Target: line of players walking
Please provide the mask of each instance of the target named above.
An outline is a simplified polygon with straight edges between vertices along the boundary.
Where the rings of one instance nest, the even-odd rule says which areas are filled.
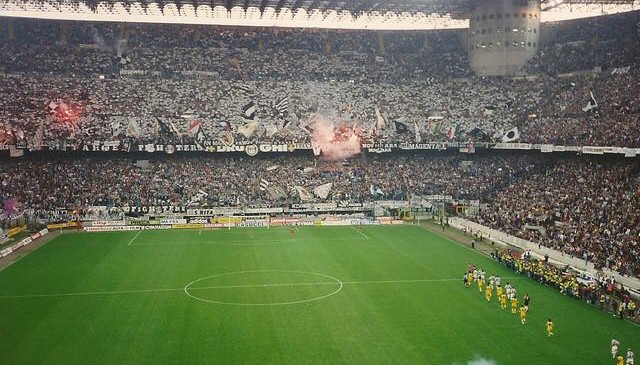
[[[622,354],[618,355],[618,347],[621,343],[615,339],[611,339],[611,351],[612,357],[615,361],[615,365],[634,365],[634,354],[629,347],[627,350],[626,357],[626,361]]]
[[[530,297],[526,293],[522,299],[522,303],[519,307],[520,303],[517,296],[517,289],[507,281],[504,287],[501,286],[501,280],[500,276],[491,275],[487,283],[486,278],[486,274],[484,270],[478,268],[473,265],[469,265],[467,271],[464,275],[463,280],[465,287],[470,288],[474,282],[477,284],[480,293],[484,292],[485,298],[489,303],[492,298],[494,289],[500,308],[504,310],[507,309],[507,303],[509,300],[511,307],[511,313],[514,315],[519,314],[521,324],[526,324],[527,313],[529,309]],[[548,337],[553,337],[553,321],[549,318],[546,323],[546,328]]]

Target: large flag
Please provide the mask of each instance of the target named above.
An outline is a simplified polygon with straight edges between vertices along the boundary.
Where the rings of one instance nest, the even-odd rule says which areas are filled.
[[[313,200],[313,196],[303,187],[299,186],[294,186],[297,193],[301,201],[311,201]]]
[[[492,115],[497,108],[495,105],[485,105],[484,107],[483,114],[486,116]]]
[[[160,135],[161,136],[168,135],[172,133],[170,128],[162,121],[158,118],[156,119],[157,125],[157,130]]]
[[[249,119],[253,120],[256,116],[257,112],[257,109],[255,104],[252,100],[243,106],[242,111],[242,115],[245,119]]]
[[[15,148],[17,147],[12,145],[10,147],[9,145],[10,157],[22,157],[24,154],[24,149]]]
[[[454,125],[450,125],[447,129],[447,139],[451,140],[455,138],[456,134],[456,126]]]
[[[421,136],[421,132],[419,127],[417,123],[417,122],[414,121],[414,128],[415,138],[415,142],[419,143],[422,141]]]
[[[202,125],[198,126],[198,127],[194,137],[196,142],[198,142],[200,143],[206,140],[207,137],[206,136],[202,129]]]
[[[378,130],[383,128],[386,124],[386,119],[381,113],[378,107],[375,108],[376,120],[376,127]]]
[[[333,185],[334,184],[330,182],[318,186],[313,189],[313,194],[317,197],[321,199],[326,199],[329,195],[330,192]]]
[[[176,134],[177,136],[181,136],[181,134],[180,132],[176,126],[173,122],[170,122],[171,129],[172,133]]]
[[[137,120],[132,118],[130,119],[129,119],[126,131],[126,135],[130,137],[134,137],[136,138],[138,137],[142,134],[140,126]]]
[[[282,200],[287,198],[288,197],[284,189],[278,186],[270,186],[266,188],[266,192],[269,197],[273,200]]]
[[[590,99],[586,106],[582,108],[583,112],[588,112],[592,110],[597,108],[598,106],[597,102],[594,97],[593,92],[590,92]]]
[[[278,132],[278,128],[276,124],[272,123],[269,123],[265,125],[265,136],[268,137],[272,137]]]
[[[231,146],[235,143],[233,135],[228,131],[225,131],[220,134],[219,139],[221,143],[227,146]]]
[[[289,97],[287,96],[285,96],[276,103],[275,108],[279,114],[286,114],[288,111],[289,101]]]
[[[264,179],[260,179],[259,189],[262,191],[264,191],[270,186],[270,182]]]
[[[518,129],[519,128],[515,127],[506,132],[502,137],[502,142],[505,143],[509,143],[517,140],[520,138]]]
[[[252,92],[250,86],[242,84],[237,84],[233,87],[238,90],[240,91],[248,94]]]
[[[198,132],[200,129],[203,122],[199,119],[193,119],[187,123],[187,132],[189,136],[194,137],[195,137]]]
[[[384,195],[383,191],[378,187],[377,187],[372,184],[370,186],[370,194],[375,197],[379,195],[382,196]]]
[[[202,200],[208,196],[208,195],[209,194],[202,190],[198,190],[198,192],[193,196],[191,198],[189,203],[191,204],[195,204],[202,201]]]
[[[491,141],[491,137],[485,133],[481,128],[475,127],[475,128],[468,132],[468,135],[472,137],[474,141],[481,141],[486,142]]]
[[[252,121],[254,122],[249,122],[244,125],[245,126],[240,126],[238,129],[238,133],[243,135],[246,139],[252,136],[256,131],[258,126],[258,122]]]
[[[394,121],[394,122],[396,133],[403,133],[407,131],[407,125],[403,123],[398,121]]]
[[[378,107],[375,107],[376,121],[376,122],[370,131],[371,136],[377,136],[379,132],[383,129],[386,124],[386,120],[382,114],[381,113]]]

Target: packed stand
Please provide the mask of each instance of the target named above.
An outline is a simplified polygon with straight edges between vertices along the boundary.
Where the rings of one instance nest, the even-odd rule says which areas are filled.
[[[627,275],[640,276],[640,215],[637,208],[640,204],[640,170],[636,163],[623,162],[607,163],[597,160],[584,161],[562,160],[551,164],[542,172],[514,182],[498,193],[481,213],[478,222],[509,234],[514,235],[595,263],[597,267],[606,267]]]
[[[61,209],[83,209],[90,206],[158,206],[162,205],[181,206],[228,206],[290,203],[303,201],[294,187],[299,186],[311,191],[320,184],[333,183],[327,199],[312,197],[316,201],[336,201],[365,202],[377,199],[403,200],[415,195],[445,194],[460,199],[477,199],[491,195],[511,180],[531,171],[534,163],[527,157],[485,157],[471,160],[470,164],[461,162],[470,160],[462,156],[437,157],[422,155],[356,157],[348,160],[331,161],[300,156],[280,156],[270,158],[206,157],[176,157],[151,160],[149,166],[140,166],[135,159],[58,159],[50,161],[32,160],[9,161],[0,165],[0,199],[4,201],[17,201],[20,207],[41,211],[51,211]],[[262,179],[279,190],[261,190]],[[25,189],[14,189],[23,185]]]
[[[176,125],[174,138],[188,139],[187,127],[197,118],[207,138],[215,140],[228,130],[237,141],[275,140],[310,141],[309,127],[318,114],[340,124],[356,126],[363,141],[389,142],[466,141],[501,142],[506,131],[518,127],[521,135],[517,141],[548,144],[640,147],[640,124],[638,120],[638,96],[627,89],[639,79],[638,70],[630,62],[612,61],[600,75],[559,78],[543,74],[528,80],[469,78],[470,73],[464,50],[464,31],[386,32],[257,29],[167,25],[120,25],[23,20],[14,22],[16,39],[7,40],[6,26],[2,32],[0,69],[7,73],[0,76],[0,144],[41,145],[131,137],[143,141],[158,140],[158,119]],[[631,32],[639,13],[635,12],[618,17],[598,19],[598,35],[613,23],[617,32]],[[585,21],[567,22],[557,34],[559,42],[573,42],[593,34],[585,29]],[[73,118],[57,119],[50,107],[61,102],[75,109]],[[608,42],[616,47],[616,55],[636,52],[640,47]],[[248,121],[241,113],[252,102],[257,114]],[[592,92],[599,106],[584,112]],[[275,112],[273,107],[287,97],[287,106]],[[611,52],[592,49],[609,60]],[[247,134],[247,124],[256,122],[256,129]],[[603,32],[607,39],[618,33]]]

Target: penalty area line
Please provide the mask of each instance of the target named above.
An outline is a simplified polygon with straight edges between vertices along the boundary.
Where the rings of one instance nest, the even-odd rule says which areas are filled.
[[[361,231],[357,229],[352,226],[350,226],[351,229],[362,236],[367,240],[369,240],[369,238],[366,234]]]
[[[142,231],[143,230],[139,230],[137,234],[130,240],[132,241],[129,241],[128,246],[130,246],[140,234]]]

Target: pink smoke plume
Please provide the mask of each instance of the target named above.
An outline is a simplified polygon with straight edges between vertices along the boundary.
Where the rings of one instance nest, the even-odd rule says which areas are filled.
[[[322,156],[327,159],[332,160],[342,159],[350,157],[360,153],[361,149],[359,138],[354,127],[343,124],[337,125],[331,120],[321,115],[316,115],[313,119],[311,125],[313,129],[312,138],[312,145],[320,149]]]
[[[14,199],[8,199],[3,202],[3,212],[7,214],[10,214],[15,212],[17,205],[17,201]]]

